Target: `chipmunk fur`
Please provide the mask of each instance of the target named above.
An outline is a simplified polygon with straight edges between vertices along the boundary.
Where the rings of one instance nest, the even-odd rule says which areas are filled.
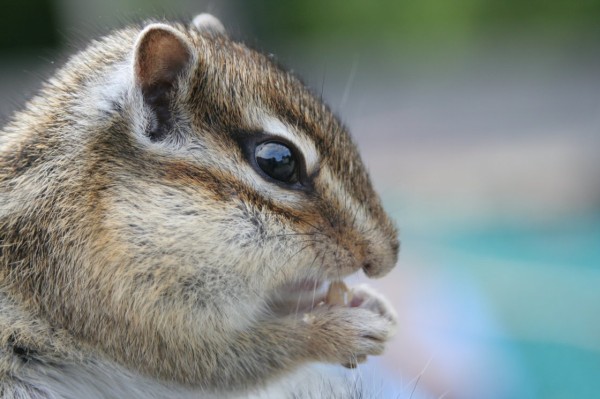
[[[0,392],[5,398],[186,397],[318,397],[320,388],[283,394],[280,387],[304,374],[311,363],[352,364],[381,353],[396,324],[393,309],[380,297],[365,287],[354,290],[359,302],[351,306],[315,306],[323,294],[317,288],[363,269],[369,277],[383,276],[395,265],[399,245],[396,229],[382,207],[346,128],[296,77],[277,66],[271,59],[229,38],[218,20],[204,13],[188,24],[159,22],[125,28],[93,42],[56,73],[0,133]],[[290,149],[295,161],[294,181],[278,181],[256,165],[256,147],[265,142]],[[352,397],[346,388],[323,397]],[[333,384],[320,375],[312,380]]]

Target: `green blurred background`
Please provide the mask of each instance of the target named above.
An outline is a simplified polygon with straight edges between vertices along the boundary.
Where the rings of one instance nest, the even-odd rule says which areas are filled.
[[[70,53],[82,47],[88,40],[133,20],[164,16],[188,19],[205,10],[219,16],[233,36],[278,56],[279,60],[299,73],[317,94],[321,94],[352,130],[379,191],[401,229],[402,249],[400,264],[390,276],[375,283],[396,305],[402,325],[395,341],[376,367],[406,396],[429,398],[596,398],[600,396],[600,127],[600,1],[435,0],[325,1],[187,1],[1,0],[0,49],[0,112],[4,121]]]

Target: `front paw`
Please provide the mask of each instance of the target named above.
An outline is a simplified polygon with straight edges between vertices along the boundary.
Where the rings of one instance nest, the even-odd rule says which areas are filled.
[[[343,364],[348,367],[355,367],[357,363],[365,362],[367,355],[379,355],[383,353],[386,343],[393,335],[396,325],[394,317],[389,317],[393,312],[382,312],[372,304],[379,301],[368,300],[366,295],[361,294],[362,302],[357,306],[324,306],[311,311],[305,318],[305,322],[310,324],[310,338],[309,349],[314,358],[327,362]]]
[[[367,285],[363,284],[351,289],[351,298],[349,306],[353,307],[357,307],[370,310],[375,313],[378,314],[388,320],[394,326],[394,331],[397,324],[397,315],[394,309],[388,301],[380,294]]]

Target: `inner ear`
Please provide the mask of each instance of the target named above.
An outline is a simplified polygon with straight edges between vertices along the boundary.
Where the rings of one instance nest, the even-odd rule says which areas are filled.
[[[151,24],[140,33],[135,49],[134,73],[136,85],[140,88],[145,103],[151,110],[153,117],[148,126],[147,133],[152,141],[162,140],[171,130],[173,126],[173,100],[177,87],[178,79],[189,67],[192,58],[191,45],[185,37],[170,26],[162,24]]]

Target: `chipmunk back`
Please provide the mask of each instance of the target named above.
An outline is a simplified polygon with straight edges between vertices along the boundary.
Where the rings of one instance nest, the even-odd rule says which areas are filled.
[[[101,397],[211,397],[265,395],[304,374],[306,366],[316,362],[354,366],[370,355],[381,354],[396,325],[394,312],[384,299],[366,287],[354,287],[352,303],[341,305],[326,304],[324,287],[362,269],[370,277],[382,277],[395,265],[399,246],[396,230],[383,209],[348,132],[331,111],[294,77],[263,55],[228,37],[218,19],[203,13],[189,23],[153,22],[120,30],[98,40],[72,58],[0,132],[0,393],[9,398]],[[305,395],[314,398],[319,387]],[[337,395],[348,397],[345,387]]]

